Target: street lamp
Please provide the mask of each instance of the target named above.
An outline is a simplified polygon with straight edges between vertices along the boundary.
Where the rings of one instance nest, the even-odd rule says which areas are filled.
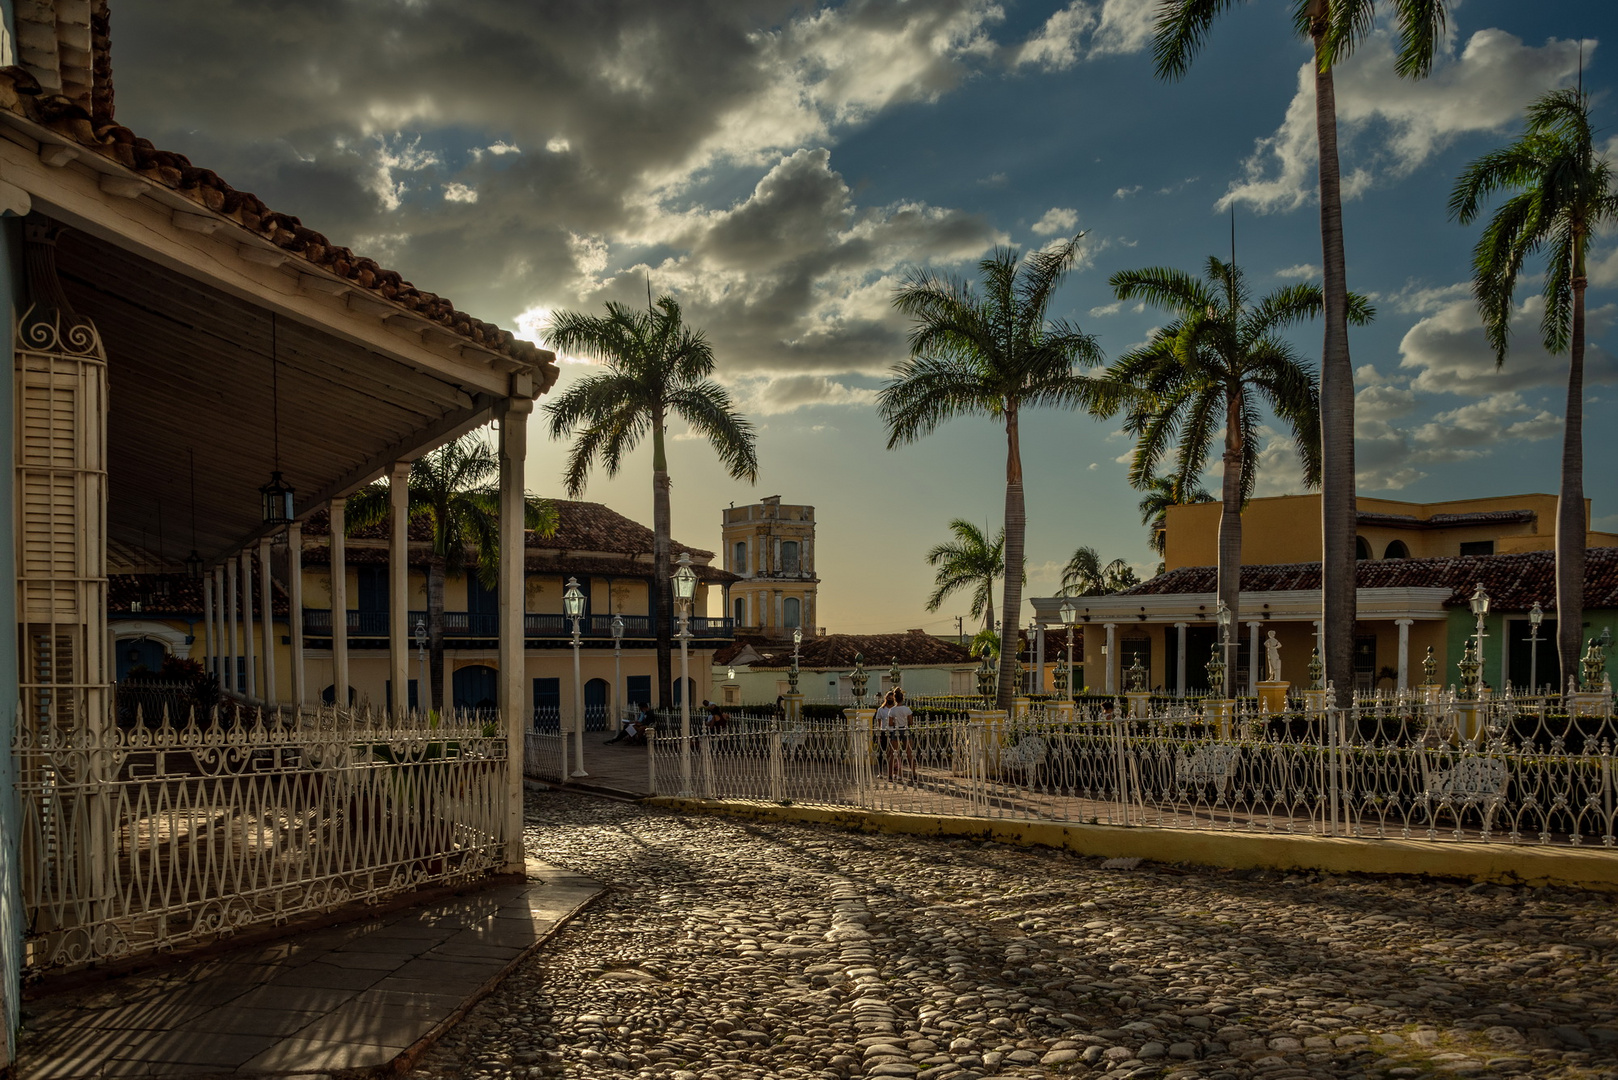
[[[614,678],[613,691],[615,711],[614,720],[621,726],[623,722],[625,705],[621,669],[621,649],[625,626],[622,614],[615,614],[611,621],[611,632],[614,642]]]
[[[792,634],[794,647],[791,667],[789,668],[788,675],[789,694],[796,695],[798,691],[798,687],[800,672],[799,664],[800,650],[803,634],[801,627],[795,627]]]
[[[1485,619],[1490,609],[1490,598],[1480,581],[1468,602],[1476,621],[1476,661],[1479,666],[1476,682],[1477,695],[1481,697],[1484,680],[1484,653]]]
[[[426,680],[426,652],[428,641],[428,634],[425,620],[417,618],[414,628],[414,639],[418,652],[418,709],[420,700],[428,691]]]
[[[1529,640],[1531,653],[1530,658],[1530,686],[1529,691],[1531,695],[1538,694],[1537,675],[1537,647],[1540,641],[1539,630],[1544,620],[1544,612],[1540,603],[1536,600],[1528,615],[1531,631]]]
[[[1232,673],[1234,658],[1230,655],[1231,644],[1230,631],[1234,621],[1234,614],[1224,601],[1219,600],[1216,609],[1216,619],[1220,641],[1220,665],[1219,669],[1221,699],[1230,696],[1226,690],[1227,676]],[[1209,679],[1212,681],[1212,671]]]
[[[690,796],[691,789],[690,740],[691,736],[689,671],[688,650],[690,637],[689,622],[697,578],[691,569],[689,552],[681,551],[678,561],[679,568],[673,576],[672,585],[680,616],[679,634],[681,653],[681,680],[680,685],[681,723],[681,795]]]
[[[1076,701],[1076,681],[1073,668],[1073,630],[1078,618],[1078,608],[1071,598],[1064,600],[1059,609],[1059,617],[1066,630],[1067,671],[1068,695],[1070,701]]]
[[[584,719],[581,674],[580,670],[581,624],[585,609],[585,598],[575,578],[569,577],[563,596],[564,615],[572,622],[572,632],[575,717],[574,733],[575,753],[575,766],[570,775],[576,779],[590,776],[584,768],[582,756]]]

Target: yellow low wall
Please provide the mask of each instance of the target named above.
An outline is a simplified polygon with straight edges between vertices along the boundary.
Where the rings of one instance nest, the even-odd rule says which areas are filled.
[[[967,837],[1023,846],[1045,846],[1098,857],[1135,857],[1165,863],[1189,863],[1234,869],[1263,868],[1334,873],[1410,874],[1515,885],[1543,885],[1618,892],[1618,852],[1572,848],[1392,839],[1378,840],[1071,824],[1037,821],[1015,821],[733,801],[653,797],[644,802],[672,809],[784,822],[816,823],[863,831],[909,835]]]

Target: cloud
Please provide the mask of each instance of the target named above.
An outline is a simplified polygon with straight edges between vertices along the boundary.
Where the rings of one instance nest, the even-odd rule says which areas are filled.
[[[1469,298],[1445,302],[1439,297],[1415,301],[1433,310],[1408,330],[1400,342],[1400,368],[1414,374],[1411,385],[1415,390],[1481,396],[1542,386],[1566,385],[1567,357],[1549,355],[1540,344],[1539,320],[1544,301],[1535,294],[1515,309],[1512,320],[1512,347],[1503,366],[1497,366],[1495,355],[1487,343],[1477,307]],[[1588,311],[1585,379],[1587,386],[1618,382],[1618,366],[1613,356],[1594,343],[1618,321],[1618,305],[1606,304]]]
[[[1133,196],[1142,190],[1142,185],[1137,184],[1129,187],[1120,187],[1114,191],[1114,197],[1118,199],[1124,199]]]
[[[1035,34],[1010,51],[1008,62],[1011,67],[1033,66],[1048,71],[1066,70],[1082,60],[1112,55],[1128,55],[1142,51],[1149,42],[1155,19],[1155,6],[1138,0],[1104,0],[1099,5],[1081,0],[1074,0],[1053,13]]]
[[[477,190],[459,182],[452,182],[444,186],[444,198],[448,201],[466,203],[475,203],[477,199]]]
[[[856,387],[819,375],[784,375],[774,377],[742,379],[732,384],[738,407],[744,414],[757,416],[787,413],[803,408],[822,405],[870,407],[876,401],[877,390]]]
[[[1424,422],[1411,419],[1423,400],[1414,390],[1384,382],[1374,368],[1364,367],[1356,373],[1362,384],[1356,395],[1356,476],[1358,486],[1366,490],[1399,490],[1429,475],[1420,466],[1478,460],[1492,455],[1495,450],[1512,441],[1539,441],[1560,435],[1562,419],[1546,409],[1533,407],[1517,391],[1503,391],[1437,414]]]
[[[1077,224],[1078,215],[1076,210],[1068,208],[1051,208],[1036,222],[1030,228],[1036,235],[1049,235],[1056,234],[1071,235]]]
[[[1333,68],[1336,109],[1344,160],[1357,162],[1343,174],[1343,198],[1352,200],[1383,176],[1405,176],[1462,133],[1499,130],[1519,119],[1525,101],[1573,79],[1579,64],[1579,41],[1553,40],[1537,48],[1498,28],[1474,32],[1457,55],[1452,45],[1437,58],[1431,77],[1417,81],[1394,76],[1394,42],[1386,29],[1378,29],[1363,42],[1349,60]],[[1317,185],[1314,80],[1310,62],[1299,68],[1297,89],[1278,131],[1257,141],[1254,153],[1244,162],[1244,174],[1217,204],[1221,210],[1238,201],[1262,211],[1293,211],[1314,199]],[[1597,43],[1583,42],[1587,60]]]
[[[1102,317],[1117,314],[1122,308],[1122,301],[1114,301],[1112,303],[1093,307],[1089,309],[1088,314],[1092,317]]]
[[[1274,276],[1284,280],[1309,280],[1318,279],[1322,272],[1320,267],[1314,264],[1306,263],[1300,263],[1274,271]]]

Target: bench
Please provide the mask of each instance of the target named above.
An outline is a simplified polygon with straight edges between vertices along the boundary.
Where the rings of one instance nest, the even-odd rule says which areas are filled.
[[[1241,752],[1238,747],[1227,745],[1205,745],[1188,755],[1182,748],[1176,761],[1176,776],[1182,786],[1213,784],[1222,790],[1233,781],[1241,763]]]
[[[1423,794],[1426,799],[1449,805],[1452,812],[1459,819],[1459,809],[1474,804],[1479,808],[1485,832],[1489,831],[1493,814],[1505,798],[1509,782],[1509,769],[1505,763],[1495,758],[1479,757],[1465,757],[1449,768],[1429,776]]]

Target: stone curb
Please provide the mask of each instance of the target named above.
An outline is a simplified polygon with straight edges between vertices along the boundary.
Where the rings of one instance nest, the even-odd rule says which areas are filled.
[[[867,832],[975,838],[1022,846],[1044,846],[1105,858],[1134,857],[1165,863],[1189,863],[1231,869],[1256,869],[1425,876],[1514,885],[1551,886],[1618,893],[1618,850],[1394,839],[1369,839],[1292,835],[1259,835],[1232,832],[1003,820],[741,801],[692,799],[661,796],[642,799],[644,804],[678,810],[786,822],[814,823]]]

